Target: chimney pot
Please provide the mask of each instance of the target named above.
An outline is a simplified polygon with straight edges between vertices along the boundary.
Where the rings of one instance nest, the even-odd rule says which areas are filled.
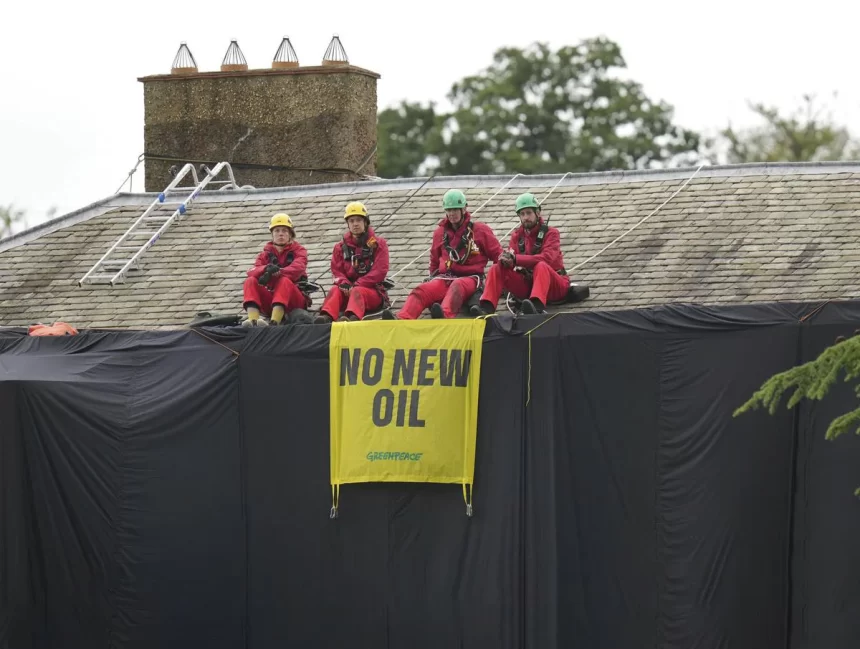
[[[337,34],[334,34],[324,55],[322,63],[325,66],[348,66],[349,64],[348,58],[344,48]]]
[[[290,41],[288,36],[284,36],[282,41],[273,59],[272,66],[273,69],[278,69],[295,68],[299,66],[298,57]]]
[[[179,75],[184,74],[194,74],[198,72],[196,61],[186,43],[182,41],[173,62],[171,69],[171,74]]]
[[[247,62],[240,48],[239,47],[236,39],[232,39],[221,65],[221,71],[244,71],[248,70]]]

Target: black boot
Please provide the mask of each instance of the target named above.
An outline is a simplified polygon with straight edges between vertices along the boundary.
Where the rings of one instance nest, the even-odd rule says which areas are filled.
[[[523,300],[521,306],[521,313],[525,315],[535,315],[544,313],[544,306],[540,300],[534,298]]]
[[[441,303],[435,303],[431,305],[430,310],[431,317],[434,319],[444,319],[445,317],[443,309]]]
[[[330,324],[332,321],[331,317],[327,314],[321,314],[314,317],[313,324],[323,325],[326,324]]]
[[[473,304],[469,310],[471,315],[475,317],[490,315],[495,312],[495,308],[493,306],[490,302],[485,300],[481,300],[478,304]]]
[[[387,320],[396,320],[398,319],[395,313],[390,309],[385,309],[381,312],[382,314],[382,319]]]

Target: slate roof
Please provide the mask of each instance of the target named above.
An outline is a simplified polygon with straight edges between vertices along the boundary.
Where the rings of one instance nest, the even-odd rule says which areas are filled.
[[[383,180],[286,188],[204,193],[182,221],[172,227],[144,257],[145,269],[117,286],[77,286],[77,281],[151,202],[153,194],[119,194],[0,243],[0,326],[64,320],[80,327],[146,328],[185,325],[201,310],[239,314],[244,273],[268,237],[267,221],[276,210],[293,215],[301,242],[310,250],[310,277],[328,283],[329,256],[343,229],[342,213],[347,200],[365,200],[380,234],[389,240],[393,273],[427,249],[432,230],[441,216],[441,196],[450,186],[465,189],[472,211],[491,199],[476,215],[502,236],[514,225],[513,200],[522,191],[533,191],[541,200],[562,176],[520,176],[501,191],[509,176],[480,176],[431,179]],[[679,302],[712,304],[860,298],[860,162],[703,167],[688,185],[646,221],[574,273],[575,280],[591,285],[590,300],[565,308],[572,311],[627,309]],[[696,169],[567,175],[544,204],[545,213],[561,231],[566,264],[575,267],[642,220],[675,192]],[[398,300],[428,272],[426,255],[396,277],[399,286],[391,294]]]

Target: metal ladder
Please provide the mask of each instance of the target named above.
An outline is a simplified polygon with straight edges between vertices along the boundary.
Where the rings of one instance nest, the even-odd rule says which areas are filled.
[[[182,218],[191,204],[208,184],[222,184],[222,189],[238,188],[229,162],[221,162],[211,169],[201,164],[201,171],[207,174],[202,180],[198,180],[197,172],[192,164],[185,164],[176,174],[175,178],[141,215],[78,282],[79,286],[86,284],[116,284],[123,283],[128,271],[140,269],[139,261],[141,257],[160,237],[172,224]],[[178,205],[170,216],[152,214],[158,207]],[[195,186],[176,187],[190,172]],[[184,200],[169,201],[169,196],[191,192]],[[228,175],[228,180],[220,181],[213,181],[225,168]],[[133,243],[143,236],[148,238],[142,243]]]

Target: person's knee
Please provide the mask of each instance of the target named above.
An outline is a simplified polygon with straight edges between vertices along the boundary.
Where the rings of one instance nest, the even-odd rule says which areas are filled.
[[[477,280],[470,278],[463,278],[463,279],[455,281],[453,285],[457,287],[460,295],[469,295],[472,293],[474,293],[477,288],[478,284]]]
[[[356,307],[360,308],[364,308],[365,300],[364,293],[355,289],[350,293],[350,297],[348,301],[348,308],[352,308]]]
[[[543,261],[539,261],[535,266],[533,270],[534,273],[546,274],[547,273],[551,274],[555,271],[549,266],[549,264]]]
[[[424,284],[421,284],[413,289],[410,294],[410,296],[422,301],[425,301],[426,297],[426,289]]]

